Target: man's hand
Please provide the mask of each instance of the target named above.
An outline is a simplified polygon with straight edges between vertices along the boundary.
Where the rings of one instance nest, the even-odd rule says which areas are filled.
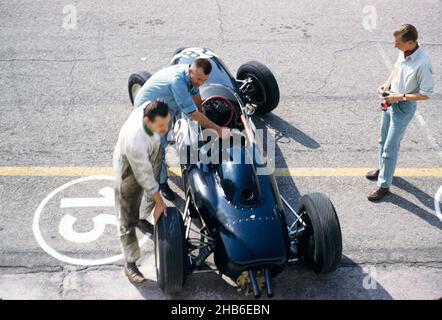
[[[155,207],[153,213],[154,221],[155,225],[163,213],[166,215],[165,210],[166,207],[162,198],[159,192],[157,191],[153,193],[152,196],[155,202]]]
[[[386,96],[384,99],[387,103],[392,104],[396,103],[397,102],[402,100],[402,95],[393,94],[393,95]]]
[[[156,204],[154,210],[153,214],[154,218],[154,219],[155,225],[161,216],[165,211],[165,204],[163,203],[161,204]]]

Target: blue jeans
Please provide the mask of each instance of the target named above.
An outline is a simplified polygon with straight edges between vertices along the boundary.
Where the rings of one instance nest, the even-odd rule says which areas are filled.
[[[412,119],[416,110],[416,102],[407,101],[392,104],[386,111],[384,111],[382,116],[379,145],[379,167],[380,171],[377,183],[379,187],[388,188],[391,186],[400,148],[400,144],[408,125]]]

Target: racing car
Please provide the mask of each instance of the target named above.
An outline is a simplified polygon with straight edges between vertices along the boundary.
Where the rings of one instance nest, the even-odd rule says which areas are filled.
[[[206,48],[189,47],[176,49],[169,64],[191,64],[193,60],[200,57],[207,58],[212,65],[212,71],[207,81],[199,88],[206,116],[220,126],[230,127],[232,134],[229,142],[216,145],[216,151],[227,156],[218,161],[202,161],[198,156],[194,162],[189,160],[191,152],[206,156],[215,150],[209,147],[201,127],[184,115],[174,123],[175,144],[181,156],[180,163],[185,203],[183,213],[175,207],[168,207],[155,226],[154,237],[155,262],[158,286],[169,296],[181,291],[187,276],[192,273],[215,270],[233,280],[240,286],[245,283],[256,298],[260,297],[264,287],[269,298],[273,296],[272,279],[285,269],[288,265],[300,262],[306,263],[317,273],[326,273],[334,271],[340,263],[342,252],[342,238],[339,220],[332,202],[323,193],[313,193],[302,196],[295,210],[280,193],[274,175],[270,172],[266,174],[257,174],[265,167],[266,161],[255,140],[256,127],[253,122],[253,116],[269,113],[277,107],[279,102],[279,88],[274,75],[265,65],[257,61],[250,61],[240,66],[234,78],[216,53]],[[130,75],[128,82],[129,95],[132,104],[137,93],[150,76],[146,70]],[[214,265],[208,266],[209,257],[214,260]]]

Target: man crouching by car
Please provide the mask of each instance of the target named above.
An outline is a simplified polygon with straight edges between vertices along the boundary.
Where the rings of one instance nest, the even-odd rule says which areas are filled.
[[[140,251],[135,231],[136,226],[145,233],[153,234],[153,226],[165,210],[165,205],[159,191],[158,182],[161,170],[162,158],[161,140],[160,136],[167,133],[170,119],[169,108],[166,102],[160,100],[156,100],[152,102],[148,101],[132,112],[120,131],[113,158],[113,166],[116,179],[115,192],[115,205],[117,212],[117,226],[125,261],[124,272],[132,283],[141,283],[146,279],[136,266],[136,262],[140,257]],[[142,200],[147,204],[146,213],[149,214],[153,210],[153,222],[151,214],[149,222],[141,218],[139,213]]]

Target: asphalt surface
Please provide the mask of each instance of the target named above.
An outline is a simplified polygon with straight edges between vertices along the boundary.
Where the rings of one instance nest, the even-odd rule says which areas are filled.
[[[405,22],[415,24],[421,35],[421,46],[430,56],[434,67],[435,93],[429,101],[421,103],[402,143],[398,168],[442,168],[442,141],[441,82],[442,45],[440,38],[442,1],[340,1],[332,5],[327,1],[281,1],[277,2],[235,1],[61,1],[31,1],[2,1],[0,7],[0,167],[110,167],[114,145],[120,128],[131,110],[127,90],[127,78],[133,72],[143,70],[155,71],[168,64],[175,48],[186,46],[208,47],[218,54],[233,73],[247,60],[256,59],[270,67],[278,81],[281,93],[280,105],[272,114],[256,119],[257,126],[275,128],[277,135],[276,166],[280,168],[374,168],[377,163],[377,145],[380,117],[376,87],[386,79],[397,54],[392,44],[392,29]],[[275,279],[275,298],[288,299],[436,299],[442,297],[442,222],[437,218],[434,198],[442,184],[441,175],[425,177],[396,177],[391,194],[380,203],[368,203],[366,196],[376,185],[362,177],[277,177],[280,191],[294,206],[304,193],[319,191],[329,195],[338,213],[343,233],[343,263],[335,273],[319,276],[302,266],[287,269]],[[71,238],[59,230],[61,219],[67,215],[77,219],[70,234],[87,233],[95,227],[91,219],[100,214],[108,219],[114,214],[114,207],[62,208],[62,199],[85,197],[103,197],[112,185],[111,180],[89,180],[68,186],[42,203],[54,190],[81,177],[0,175],[0,298],[8,299],[166,299],[156,284],[152,242],[148,240],[143,246],[142,270],[149,280],[141,287],[133,287],[122,274],[119,246],[115,227],[111,224],[87,239]],[[203,299],[248,298],[215,274],[195,274],[190,277],[180,298]],[[62,8],[72,4],[77,11],[76,29],[66,29],[66,16],[70,13]],[[86,260],[110,259],[104,265],[78,265]],[[180,177],[171,178],[173,188],[180,192]],[[56,258],[48,253],[48,247],[62,255]],[[376,10],[376,23],[366,17]],[[45,241],[38,241],[37,230]]]

